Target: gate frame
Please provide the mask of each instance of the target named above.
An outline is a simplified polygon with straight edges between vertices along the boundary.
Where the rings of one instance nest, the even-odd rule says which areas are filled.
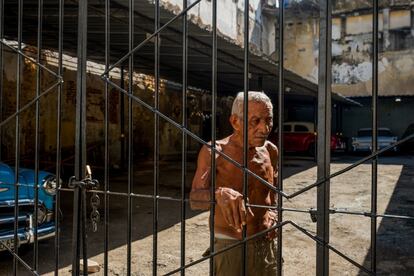
[[[383,153],[413,138],[414,134],[378,151],[378,0],[372,2],[373,21],[372,124],[372,151],[370,155],[332,174],[330,168],[331,106],[331,85],[332,3],[328,0],[320,0],[320,7],[318,97],[318,133],[324,133],[318,136],[317,159],[317,181],[291,194],[284,193],[282,175],[283,151],[279,153],[279,186],[275,187],[248,169],[247,140],[247,127],[249,76],[249,0],[244,1],[244,115],[243,164],[238,163],[230,157],[215,148],[216,132],[212,130],[211,145],[187,129],[186,105],[188,53],[188,11],[202,1],[197,0],[189,5],[183,0],[183,10],[163,25],[160,24],[160,0],[155,0],[154,33],[134,47],[134,0],[128,0],[129,22],[128,26],[129,36],[128,53],[111,66],[110,62],[110,0],[105,0],[105,71],[101,76],[105,84],[105,156],[104,191],[94,191],[104,195],[104,225],[105,229],[104,248],[104,274],[108,276],[108,255],[109,195],[118,193],[110,192],[108,167],[109,149],[109,86],[113,87],[128,98],[128,192],[123,195],[128,197],[127,266],[127,274],[131,275],[132,211],[132,199],[146,197],[132,192],[133,175],[132,136],[132,104],[137,103],[154,113],[154,150],[153,239],[153,275],[157,275],[158,213],[158,202],[160,198],[181,202],[181,256],[180,267],[165,274],[170,275],[177,273],[185,276],[185,269],[208,259],[210,263],[210,275],[214,275],[214,256],[243,244],[243,258],[247,259],[246,242],[279,228],[277,257],[279,264],[278,275],[282,275],[282,226],[291,225],[316,242],[317,263],[316,275],[329,275],[329,253],[332,251],[371,276],[376,274],[376,261],[377,217],[408,219],[414,219],[414,217],[385,214],[377,214],[377,188],[378,156]],[[189,264],[185,264],[185,205],[189,200],[185,198],[186,166],[187,162],[186,149],[188,136],[206,146],[243,171],[243,195],[247,196],[249,175],[253,177],[278,195],[277,206],[256,205],[245,203],[246,207],[268,208],[278,210],[278,222],[271,228],[248,237],[243,226],[243,239],[224,249],[214,250],[214,227],[211,227],[210,236],[211,254]],[[17,275],[17,267],[19,262],[34,275],[38,275],[38,256],[37,227],[35,227],[33,268],[18,256],[17,236],[19,207],[19,185],[18,180],[20,157],[20,113],[32,105],[36,104],[35,169],[35,178],[38,183],[39,165],[39,134],[40,98],[57,86],[57,143],[56,176],[60,180],[61,146],[61,102],[63,66],[62,62],[64,11],[64,0],[59,0],[58,73],[52,72],[41,64],[42,38],[43,0],[39,0],[37,45],[38,51],[36,60],[26,56],[22,51],[23,0],[18,0],[18,45],[16,49],[3,42],[4,28],[4,0],[0,0],[0,57],[3,57],[3,47],[7,46],[17,53],[16,112],[11,116],[4,119],[1,114],[0,133],[2,125],[14,119],[16,124],[15,173],[14,242],[15,250],[8,249],[13,256],[13,273]],[[159,111],[160,69],[160,33],[181,16],[183,26],[183,74],[182,101],[184,110],[181,125]],[[339,213],[371,217],[371,269],[369,270],[345,255],[329,243],[329,217],[331,213]],[[86,80],[87,44],[88,0],[79,1],[77,54],[78,60],[76,99],[75,166],[75,176],[78,181],[86,176]],[[368,161],[372,163],[371,193],[371,213],[340,211],[329,208],[330,192],[330,180]],[[182,172],[181,195],[179,199],[161,197],[158,192],[159,186],[159,121],[161,117],[182,131]],[[83,271],[87,274],[86,199],[86,194],[91,191],[78,186],[73,189],[57,188],[56,203],[56,211],[60,209],[60,191],[74,191],[73,241],[72,252],[72,275],[80,275],[80,251],[82,247]],[[149,105],[133,94],[133,82],[134,54],[145,44],[155,38],[154,49],[155,101],[154,106]],[[290,220],[283,220],[283,211],[315,213],[315,210],[302,210],[290,208],[283,208],[283,198],[293,198],[317,186],[317,236]],[[278,136],[278,148],[283,149],[284,69],[284,0],[279,0],[279,13],[278,116],[279,131]],[[36,82],[36,98],[29,103],[20,108],[22,57],[32,61],[37,65]],[[212,1],[212,114],[216,115],[217,85],[217,0]],[[128,90],[115,84],[109,77],[110,71],[128,60],[129,75]],[[47,70],[58,78],[58,82],[41,93],[41,69]],[[59,212],[56,212],[55,221],[56,228],[55,245],[55,275],[58,275],[60,238]],[[210,226],[214,226],[216,170],[212,170]],[[37,210],[38,189],[36,184],[35,191],[35,219],[38,215]],[[0,103],[3,102],[2,76],[0,76]],[[216,130],[216,117],[212,115],[212,129]],[[243,262],[243,275],[246,275],[247,262]],[[215,158],[211,158],[211,167],[216,168]],[[1,58],[0,67],[5,66]]]

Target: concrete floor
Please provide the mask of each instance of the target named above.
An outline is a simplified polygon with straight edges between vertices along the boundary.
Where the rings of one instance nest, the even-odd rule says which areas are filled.
[[[378,214],[414,215],[414,156],[389,156],[381,158],[378,170]],[[414,275],[414,221],[386,218],[377,220],[378,235],[377,239],[378,275]],[[370,265],[370,221],[368,217],[333,213],[330,217],[330,244],[368,269]],[[149,198],[133,198],[132,203],[132,275],[152,275],[153,221],[153,200]],[[371,164],[364,164],[333,179],[331,183],[331,208],[345,209],[349,211],[357,211],[370,212]],[[158,249],[157,271],[160,275],[180,267],[180,202],[175,201],[159,200]],[[127,198],[123,196],[110,196],[109,229],[109,275],[126,275],[127,243]],[[283,230],[284,275],[315,275],[315,242],[291,226],[285,226]],[[200,213],[191,211],[186,205],[187,216],[185,225],[186,243],[186,264],[199,259],[209,244],[208,212]],[[298,159],[288,157],[284,169],[284,190],[290,193],[313,183],[316,179],[316,167],[313,161],[303,157]],[[62,211],[63,217],[60,238],[60,275],[70,275],[71,256],[72,192],[62,192]],[[160,165],[160,195],[180,198],[181,192],[177,188],[181,182],[181,171],[180,162],[167,162]],[[88,229],[88,256],[103,266],[104,244],[104,229],[102,221],[96,233]],[[39,243],[39,272],[43,275],[52,275],[54,268],[54,239]],[[134,175],[134,193],[152,195],[152,166],[138,166]],[[330,257],[331,275],[366,275],[332,251]],[[286,207],[304,209],[316,207],[316,189],[311,190],[282,204]],[[285,212],[284,219],[294,221],[312,233],[316,232],[316,224],[311,221],[308,213]],[[332,159],[331,173],[349,166],[361,157],[349,156],[339,156]],[[127,192],[127,178],[124,173],[110,177],[111,191]],[[0,256],[0,275],[11,275],[12,259],[9,254],[2,252]],[[208,275],[208,262],[203,262],[188,269],[186,275]],[[32,254],[31,247],[22,249],[22,258],[31,264]],[[190,183],[194,169],[194,163],[188,163],[188,183]],[[29,275],[22,266],[19,275]],[[102,271],[93,275],[103,275]]]

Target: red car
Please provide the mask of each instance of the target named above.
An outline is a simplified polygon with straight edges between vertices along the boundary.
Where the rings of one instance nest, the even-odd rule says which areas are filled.
[[[283,146],[285,152],[304,152],[309,154],[313,156],[315,154],[315,150],[317,141],[316,140],[317,134],[315,130],[315,125],[311,122],[284,122],[284,142]],[[344,139],[338,135],[331,135],[331,151],[345,151],[346,147],[346,143]],[[277,135],[278,129],[277,129],[270,135],[269,139],[274,143],[277,144]]]

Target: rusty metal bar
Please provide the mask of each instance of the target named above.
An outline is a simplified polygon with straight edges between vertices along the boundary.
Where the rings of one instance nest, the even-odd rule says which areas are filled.
[[[104,177],[104,259],[103,270],[104,276],[108,276],[108,272],[109,262],[108,258],[109,244],[109,195],[107,192],[109,191],[109,138],[109,98],[110,94],[109,89],[109,84],[105,81],[105,102],[104,135],[105,144]],[[110,0],[105,0],[105,69],[109,69],[110,57]]]
[[[75,148],[75,176],[77,180],[82,179],[85,173],[86,161],[86,77],[87,43],[88,0],[79,1],[78,12],[78,34],[77,55],[78,59],[77,68],[77,82],[76,105]],[[80,274],[80,259],[81,237],[82,239],[82,248],[85,249],[86,245],[84,240],[86,233],[81,233],[81,228],[85,229],[85,226],[80,227],[84,223],[82,209],[82,193],[80,188],[77,184],[74,193],[73,225],[72,234],[72,275],[76,276]],[[83,250],[83,270],[84,274],[87,273],[87,258],[85,250]]]
[[[19,182],[20,151],[20,117],[18,114],[15,118],[15,166],[14,179],[15,190],[14,197],[14,247],[13,252],[16,254],[13,254],[13,275],[18,275],[18,260],[15,255],[18,255],[18,244],[19,240],[18,233],[18,227],[19,205],[19,186],[17,185]],[[16,113],[19,112],[20,104],[21,87],[22,69],[22,60],[21,55],[17,55],[17,59],[16,86]],[[21,51],[22,47],[23,7],[23,0],[19,0],[18,3],[18,50]]]
[[[131,98],[128,98],[128,164],[128,192],[127,205],[128,207],[127,218],[127,276],[131,275],[132,242],[132,199],[130,195],[133,190],[133,173],[134,169],[133,162],[133,103]],[[133,48],[134,42],[134,0],[129,0],[128,3],[129,12],[128,29],[128,47],[129,51]],[[134,69],[134,55],[130,55],[128,58],[128,91],[129,95],[133,95]]]
[[[330,150],[331,128],[331,39],[332,35],[331,24],[331,1],[327,0],[320,0],[320,7],[319,54],[318,99],[318,111],[317,116],[318,120],[317,133],[319,134],[317,137],[317,180],[325,180],[317,188],[317,236],[323,242],[317,244],[316,249],[317,258],[316,263],[316,275],[321,276],[329,276],[329,251],[325,244],[329,244],[329,213],[330,191],[330,182],[327,180],[330,174]]]
[[[372,37],[373,41],[372,72],[372,153],[376,152],[378,148],[378,0],[373,0],[373,5],[372,9],[373,15],[372,19],[373,29]],[[377,210],[377,188],[378,178],[378,156],[372,159],[371,188],[371,213],[376,214]],[[371,262],[371,272],[376,273],[377,239],[377,217],[373,216],[371,219],[371,256],[370,254]]]
[[[40,141],[39,137],[40,119],[40,98],[35,104],[35,163],[34,186],[34,238],[33,245],[34,243],[33,252],[33,269],[36,270],[38,269],[38,218],[39,196],[39,153]],[[38,20],[37,22],[38,26],[37,35],[37,62],[41,64],[42,42],[42,34],[43,26],[42,22],[43,12],[43,0],[39,0],[38,5]],[[38,97],[40,93],[41,87],[41,71],[38,66],[36,69],[36,97]]]
[[[211,133],[211,145],[213,149],[216,149],[216,123],[217,89],[217,0],[212,0],[212,91],[212,99],[211,106],[212,110]],[[216,205],[212,204],[210,207],[210,251],[215,253],[215,219]],[[211,181],[210,198],[212,202],[215,202],[216,178],[216,160],[215,156],[212,150],[211,155]],[[210,276],[214,276],[215,266],[215,262],[214,258],[210,258],[210,267],[209,272]]]
[[[284,120],[283,116],[284,112],[284,38],[284,0],[279,0],[279,17],[278,24],[279,30],[278,34],[279,40],[278,39],[279,45],[279,58],[278,70],[279,74],[278,85],[278,126],[278,150],[279,154],[278,159],[278,169],[277,186],[280,191],[283,191],[283,133],[284,129],[283,126]],[[282,231],[278,231],[277,242],[277,258],[278,266],[277,275],[282,276],[282,267],[283,259],[282,255],[283,235]],[[281,222],[283,219],[283,198],[281,193],[277,193],[277,200],[278,222]]]
[[[57,119],[56,150],[56,179],[59,180],[61,179],[61,123],[62,107],[61,100],[62,102],[63,78],[62,79],[63,71],[63,33],[64,11],[64,0],[59,0],[59,10],[58,43],[58,74],[60,80],[57,89]],[[58,184],[56,189],[55,210],[55,227],[56,231],[55,236],[55,262],[54,275],[57,276],[59,273],[60,242],[60,200],[60,184]]]
[[[159,204],[158,200],[159,188],[159,149],[160,137],[159,128],[160,124],[159,117],[158,113],[154,113],[154,160],[153,199],[153,276],[157,276],[158,248],[158,226]],[[160,0],[155,0],[154,29],[159,31],[155,32],[153,36],[155,38],[154,49],[154,62],[155,94],[154,109],[159,111],[160,101],[159,103],[160,89],[160,32],[167,24],[160,28]],[[131,53],[135,52],[132,49]],[[134,49],[138,49],[137,47]]]

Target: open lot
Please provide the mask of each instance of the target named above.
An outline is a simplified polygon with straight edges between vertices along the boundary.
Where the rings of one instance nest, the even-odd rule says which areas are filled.
[[[414,156],[388,156],[380,158],[378,169],[378,214],[414,215]],[[410,220],[387,218],[379,218],[377,225],[378,232],[377,243],[378,267],[379,275],[414,275],[414,221]],[[365,216],[342,214],[331,214],[331,244],[346,255],[369,268],[370,244],[370,219]],[[333,179],[331,183],[331,207],[336,209],[361,212],[369,212],[371,199],[371,164],[363,164],[344,174]],[[153,200],[149,198],[134,198],[132,204],[132,264],[133,275],[152,275],[153,223]],[[160,200],[159,205],[158,261],[157,268],[160,275],[180,267],[180,202]],[[111,196],[109,218],[109,263],[110,275],[126,275],[127,243],[127,198],[123,196]],[[315,275],[315,242],[291,226],[285,226],[283,230],[284,275]],[[192,211],[187,207],[187,216],[185,228],[186,238],[186,263],[198,260],[209,245],[208,218],[208,212],[201,213]],[[288,194],[313,183],[316,178],[316,169],[314,161],[303,158],[295,159],[291,157],[286,160],[284,170],[284,187]],[[62,192],[62,211],[63,215],[60,248],[60,275],[70,275],[71,256],[72,192]],[[161,164],[160,186],[160,195],[181,198],[179,186],[181,174],[180,162],[166,162]],[[54,239],[39,243],[39,272],[43,275],[53,275],[54,263]],[[89,243],[88,247],[89,257],[103,265],[104,249],[104,226],[101,221],[97,233],[88,232]],[[147,166],[136,167],[134,193],[145,194],[152,194],[152,166]],[[366,275],[332,251],[330,255],[331,275]],[[316,207],[316,190],[313,189],[289,201],[284,201],[284,207],[304,209]],[[315,235],[316,223],[312,222],[309,213],[285,212],[284,218],[295,221]],[[361,157],[349,156],[339,156],[332,159],[331,172],[337,171],[350,165]],[[127,175],[111,176],[111,191],[127,192]],[[3,252],[0,256],[0,275],[11,275],[12,259],[9,254]],[[208,262],[203,262],[188,269],[187,275],[208,275]],[[22,248],[22,258],[31,263],[32,253],[30,248]],[[188,180],[190,184],[194,166],[191,162],[188,168]],[[19,275],[29,275],[22,266]],[[99,272],[94,275],[104,275]]]

